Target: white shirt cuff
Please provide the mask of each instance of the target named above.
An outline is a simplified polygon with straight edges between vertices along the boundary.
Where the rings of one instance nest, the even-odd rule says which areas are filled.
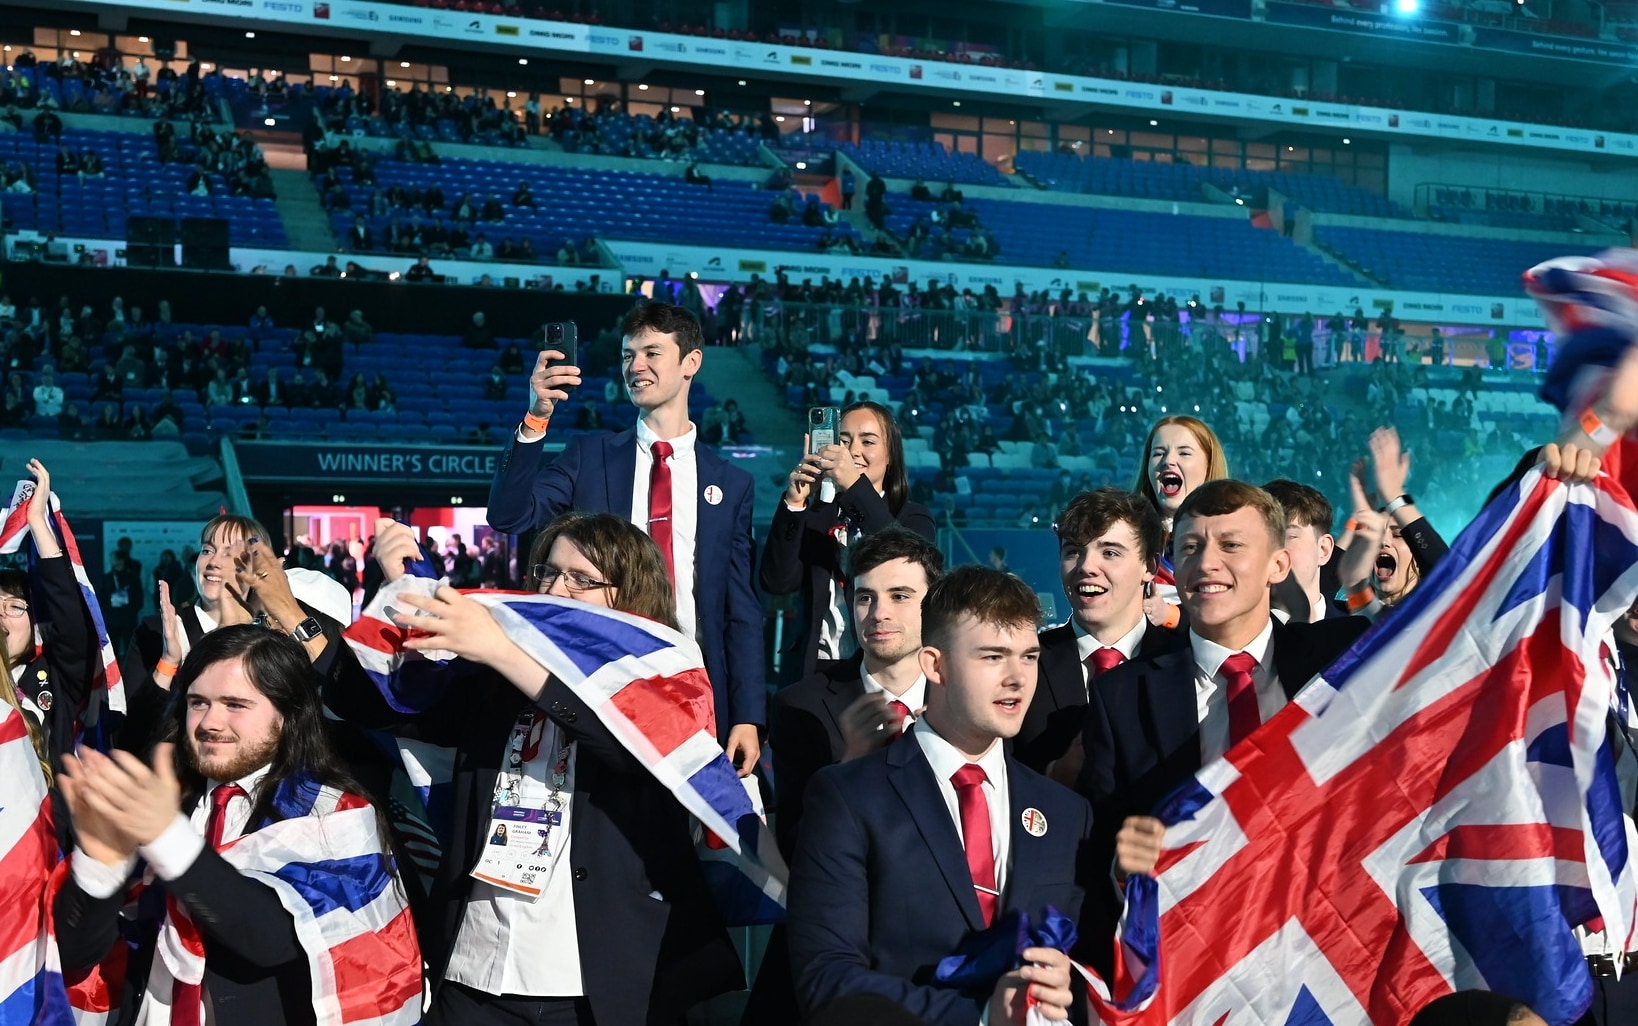
[[[194,830],[188,818],[179,812],[171,824],[155,841],[139,848],[139,852],[160,878],[166,881],[173,881],[190,869],[204,848],[204,838]]]
[[[71,871],[75,884],[90,897],[98,899],[108,898],[119,891],[134,869],[135,858],[127,859],[118,866],[111,866],[101,862],[77,847],[70,858]]]
[[[530,444],[544,440],[545,435],[544,431],[539,437],[533,438],[529,438],[524,435],[524,427],[521,423],[515,432],[515,440],[520,443],[525,444]]]

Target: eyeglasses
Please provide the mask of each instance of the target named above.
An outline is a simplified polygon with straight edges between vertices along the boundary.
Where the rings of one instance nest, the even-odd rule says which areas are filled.
[[[613,587],[612,583],[598,580],[577,571],[563,571],[546,563],[534,564],[531,570],[532,576],[538,581],[541,593],[548,591],[553,587],[560,577],[564,579],[568,590],[575,593]]]
[[[0,602],[0,615],[11,618],[23,618],[29,613],[29,607],[26,601],[17,599],[7,599]]]

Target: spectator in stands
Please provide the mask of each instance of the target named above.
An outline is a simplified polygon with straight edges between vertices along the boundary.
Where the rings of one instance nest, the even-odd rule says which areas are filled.
[[[340,327],[341,334],[344,341],[353,345],[356,353],[361,347],[374,341],[373,327],[363,319],[362,310],[352,310],[347,319]]]
[[[168,420],[179,427],[184,422],[184,415],[181,407],[177,404],[171,391],[167,389],[162,395],[160,400],[153,409],[151,416],[156,425],[161,421]]]
[[[32,124],[35,142],[41,145],[48,143],[61,146],[63,124],[59,116],[49,109],[41,109],[34,118]]]
[[[354,223],[348,234],[347,240],[350,251],[356,253],[366,253],[374,250],[374,236],[372,231],[361,214],[354,217]]]
[[[145,441],[151,439],[153,432],[153,426],[145,409],[139,405],[133,405],[130,414],[125,420],[123,425],[126,437],[135,441]]]
[[[58,437],[65,441],[80,441],[89,440],[91,433],[90,426],[84,421],[82,407],[77,403],[70,402],[65,404],[57,419]]]
[[[493,401],[505,400],[508,390],[506,377],[501,366],[498,364],[493,366],[490,373],[483,386],[483,396],[486,400]]]
[[[482,205],[480,220],[487,222],[500,222],[505,220],[505,211],[498,196],[491,193]]]
[[[524,372],[524,362],[522,353],[518,343],[508,343],[502,351],[499,360],[499,366],[505,374],[520,374]]]
[[[4,391],[3,406],[0,410],[0,424],[9,427],[21,427],[33,413],[33,401],[25,388],[23,377],[20,372],[14,371],[8,375]]]
[[[479,311],[473,314],[470,325],[463,334],[462,343],[463,348],[480,349],[495,349],[495,341],[493,333],[487,326],[484,313]]]
[[[97,440],[121,440],[124,436],[124,428],[119,413],[119,408],[114,402],[104,402],[99,409],[99,415],[93,426],[93,431]]]
[[[405,280],[412,282],[422,282],[431,280],[437,274],[430,265],[428,257],[424,255],[418,258],[415,264],[410,267],[405,274]]]
[[[837,443],[805,456],[790,475],[783,500],[776,509],[764,549],[760,576],[764,589],[774,594],[801,593],[804,630],[792,640],[788,652],[801,652],[800,675],[810,675],[819,660],[845,659],[858,648],[848,622],[846,597],[839,585],[844,550],[860,538],[896,523],[932,540],[935,530],[930,512],[923,505],[909,501],[902,437],[890,410],[873,402],[861,402],[845,408],[840,419]]]
[[[56,382],[54,368],[48,364],[41,371],[38,384],[34,388],[32,393],[33,403],[33,415],[44,417],[57,417],[62,411],[64,400],[63,389]]]
[[[530,209],[536,209],[536,203],[527,180],[520,182],[512,197],[512,206],[517,207],[526,207]]]
[[[495,258],[494,246],[487,240],[485,233],[479,232],[472,244],[468,254],[470,259],[487,261]]]
[[[310,276],[337,278],[341,276],[342,270],[338,264],[338,257],[333,254],[328,256],[323,264],[314,266],[309,272]]]

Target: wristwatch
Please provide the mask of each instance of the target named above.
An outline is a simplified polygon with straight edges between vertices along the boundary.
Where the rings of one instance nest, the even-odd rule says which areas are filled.
[[[291,632],[292,637],[304,644],[322,635],[323,629],[319,621],[314,617],[308,617],[296,626]]]
[[[1400,508],[1409,505],[1414,505],[1414,499],[1409,493],[1405,493],[1392,500],[1379,511],[1387,515],[1391,515]]]

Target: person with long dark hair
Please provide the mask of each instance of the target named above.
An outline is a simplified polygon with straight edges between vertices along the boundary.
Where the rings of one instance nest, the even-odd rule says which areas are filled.
[[[688,815],[672,794],[616,739],[592,709],[515,644],[485,606],[448,586],[427,599],[403,592],[394,598],[394,620],[421,633],[405,647],[454,652],[413,713],[389,702],[348,651],[338,658],[336,678],[324,689],[329,708],[356,723],[389,730],[400,737],[454,749],[450,840],[419,926],[433,984],[431,1022],[469,1024],[532,1022],[671,1026],[696,1002],[744,986],[743,972],[694,854]],[[609,513],[567,513],[550,522],[535,539],[527,561],[531,591],[643,616],[679,631],[673,587],[657,544],[625,518]],[[501,879],[479,867],[501,821],[545,832],[528,879]],[[375,554],[389,582],[422,556],[412,528],[385,519],[376,523]]]
[[[801,658],[785,675],[791,681],[812,675],[821,660],[843,660],[858,650],[844,586],[843,554],[849,545],[896,523],[933,542],[937,528],[926,506],[910,500],[902,434],[891,411],[877,402],[861,401],[843,408],[839,419],[838,442],[815,453],[806,452],[789,476],[783,499],[776,509],[764,548],[760,575],[763,588],[776,595],[802,591],[801,631],[786,649],[787,656]],[[823,499],[823,484],[834,485],[834,498]]]
[[[64,967],[83,968],[100,964],[121,942],[121,911],[138,856],[172,901],[144,903],[151,929],[130,955],[129,979],[147,982],[128,1022],[314,1023],[332,1000],[344,1006],[365,1003],[382,1022],[414,1022],[421,1008],[421,962],[389,844],[387,823],[329,745],[310,661],[299,641],[256,625],[235,625],[213,631],[194,645],[176,677],[166,735],[148,763],[125,751],[109,757],[89,749],[65,758],[59,782],[78,837],[69,876],[56,900],[57,937]],[[322,932],[291,909],[292,904],[324,905],[319,895],[344,895],[371,919],[348,943],[351,954],[368,956],[370,974],[336,973],[331,951],[338,927],[333,899]],[[178,939],[194,933],[203,945],[202,980],[192,978]],[[161,943],[171,953],[154,958]]]

